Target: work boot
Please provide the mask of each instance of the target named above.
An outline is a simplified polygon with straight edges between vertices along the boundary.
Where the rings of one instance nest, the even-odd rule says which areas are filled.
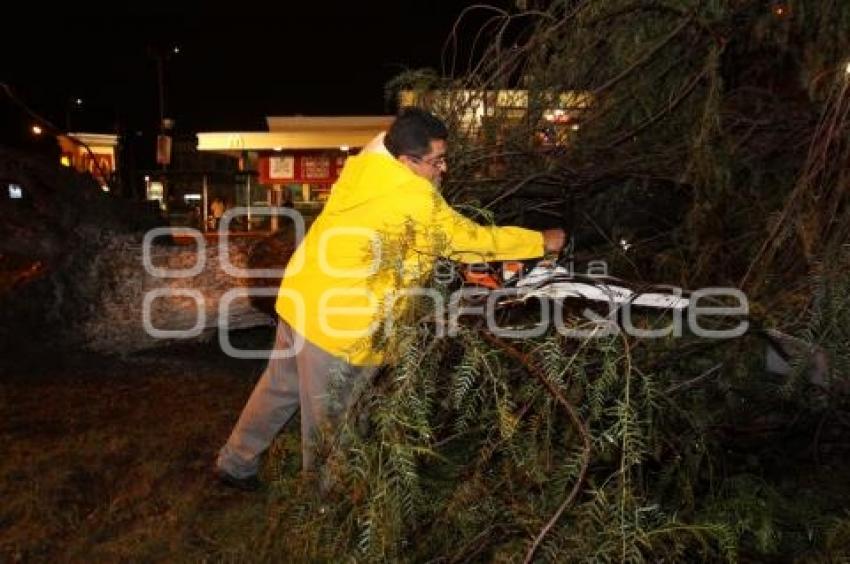
[[[254,492],[263,488],[263,484],[255,474],[242,478],[236,477],[217,467],[214,470],[214,475],[221,484],[227,487],[247,492]]]

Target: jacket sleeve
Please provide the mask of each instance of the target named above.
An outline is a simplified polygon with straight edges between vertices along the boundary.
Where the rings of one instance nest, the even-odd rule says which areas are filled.
[[[430,187],[429,191],[417,193],[417,205],[413,206],[410,216],[416,224],[417,231],[420,235],[417,245],[421,250],[466,263],[535,258],[545,254],[542,232],[516,227],[482,226],[454,210],[437,191]]]

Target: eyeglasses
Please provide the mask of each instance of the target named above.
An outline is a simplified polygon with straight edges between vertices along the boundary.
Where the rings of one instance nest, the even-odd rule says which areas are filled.
[[[444,154],[433,159],[426,159],[418,156],[410,155],[409,156],[410,159],[421,163],[426,164],[435,168],[445,168],[447,165],[447,160]]]

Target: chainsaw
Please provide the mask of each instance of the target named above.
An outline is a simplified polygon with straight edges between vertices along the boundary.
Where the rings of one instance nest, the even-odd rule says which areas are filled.
[[[662,285],[635,284],[604,274],[580,274],[575,272],[572,263],[565,266],[553,260],[542,260],[532,265],[519,261],[507,261],[499,263],[477,263],[465,266],[462,270],[462,278],[465,285],[499,292],[502,303],[525,301],[533,298],[551,300],[581,300],[593,302],[604,302],[610,305],[622,306],[626,304],[637,307],[668,310],[684,310],[690,305],[689,297],[679,288]]]

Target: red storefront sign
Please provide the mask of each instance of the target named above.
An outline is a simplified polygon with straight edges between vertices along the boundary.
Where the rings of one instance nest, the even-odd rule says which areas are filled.
[[[331,184],[337,180],[347,158],[334,153],[294,153],[260,157],[259,167],[260,182],[264,184],[305,183],[322,183]]]

